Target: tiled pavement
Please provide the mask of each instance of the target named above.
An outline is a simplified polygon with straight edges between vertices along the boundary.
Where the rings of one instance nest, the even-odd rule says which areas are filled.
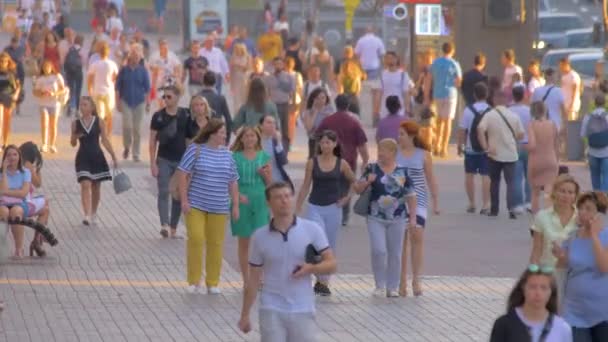
[[[74,151],[68,144],[69,121],[63,117],[60,124],[60,153],[46,158],[44,166],[44,192],[51,200],[52,212],[50,225],[60,241],[57,247],[48,249],[49,255],[46,259],[29,258],[0,265],[0,296],[6,303],[5,311],[0,316],[0,341],[218,341],[256,341],[260,338],[256,331],[246,336],[239,333],[236,327],[241,305],[240,277],[236,269],[235,240],[227,235],[222,284],[223,295],[217,296],[185,294],[184,240],[159,240],[155,198],[155,183],[149,175],[147,164],[121,163],[134,184],[134,189],[119,196],[113,195],[110,183],[103,185],[99,224],[88,228],[81,225],[79,193],[73,170]],[[426,234],[425,293],[423,297],[398,299],[371,298],[373,282],[370,272],[367,236],[363,220],[355,217],[348,228],[342,230],[338,251],[339,273],[333,280],[334,296],[318,299],[319,341],[449,341],[462,342],[487,340],[493,319],[504,310],[505,298],[517,274],[525,264],[529,250],[528,222],[523,218],[516,221],[484,218],[464,214],[461,160],[437,161],[436,171],[441,190],[441,216],[432,217]],[[15,118],[13,143],[38,139],[37,115],[33,104],[27,103],[23,116]],[[303,175],[303,148],[294,152],[290,172],[299,184]],[[570,168],[588,189],[588,177],[580,164]],[[118,118],[113,141],[116,150],[120,151]]]

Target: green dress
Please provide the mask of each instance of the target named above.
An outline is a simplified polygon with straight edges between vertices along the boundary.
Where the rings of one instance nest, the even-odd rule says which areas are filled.
[[[244,156],[243,152],[235,152],[233,155],[239,176],[238,185],[240,194],[246,196],[248,200],[247,204],[239,203],[239,219],[232,222],[231,228],[233,236],[247,238],[251,236],[255,230],[269,223],[269,213],[265,197],[265,190],[266,186],[262,177],[257,170],[269,162],[271,157],[265,151],[258,151],[254,159],[250,160]]]

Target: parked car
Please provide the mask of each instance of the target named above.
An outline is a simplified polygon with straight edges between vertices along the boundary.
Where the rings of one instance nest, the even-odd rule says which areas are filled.
[[[574,13],[546,12],[541,12],[538,17],[539,23],[539,39],[536,45],[537,50],[545,51],[552,49],[563,48],[567,48],[567,39],[565,34],[567,30],[582,29],[591,29],[592,25],[584,22],[581,17]]]
[[[571,49],[570,48],[566,49],[557,49],[548,51],[543,57],[541,63],[542,71],[550,67],[557,70],[559,65],[559,61],[563,58],[568,57],[575,54],[586,53],[600,53],[603,51],[598,48],[575,48]]]

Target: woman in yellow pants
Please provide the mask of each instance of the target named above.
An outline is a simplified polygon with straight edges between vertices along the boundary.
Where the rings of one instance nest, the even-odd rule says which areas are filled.
[[[206,272],[205,283],[209,294],[217,294],[221,293],[218,286],[221,272],[225,226],[228,215],[231,211],[233,219],[238,220],[239,216],[239,205],[238,175],[232,153],[224,146],[227,132],[223,121],[218,119],[210,119],[208,123],[194,139],[192,144],[188,147],[178,167],[178,182],[182,211],[185,215],[187,232],[187,268],[188,292],[193,293],[199,292],[201,287],[200,282],[202,275],[203,250],[206,246],[206,257],[205,268]],[[230,200],[234,204],[230,210]]]

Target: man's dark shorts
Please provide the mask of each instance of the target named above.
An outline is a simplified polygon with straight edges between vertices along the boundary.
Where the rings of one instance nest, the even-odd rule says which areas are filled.
[[[487,176],[489,167],[488,164],[488,158],[486,154],[466,154],[465,152],[464,163],[465,169],[465,173],[470,174],[478,174],[483,176]]]

